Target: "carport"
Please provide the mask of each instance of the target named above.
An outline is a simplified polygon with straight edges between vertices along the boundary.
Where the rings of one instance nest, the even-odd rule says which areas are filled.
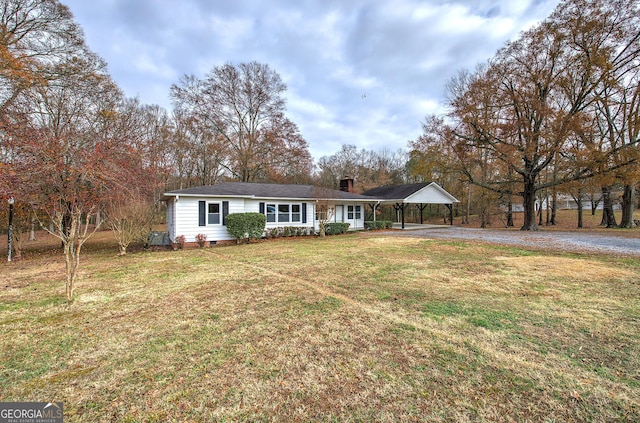
[[[375,218],[375,209],[381,204],[391,204],[401,215],[401,219],[402,229],[405,229],[405,210],[411,205],[415,205],[420,211],[420,224],[423,224],[423,210],[430,204],[443,204],[448,208],[450,224],[453,225],[453,203],[459,202],[456,198],[434,182],[421,183],[400,185],[386,186],[375,188],[364,192],[363,195],[374,197],[381,201],[372,206],[374,210],[374,220]]]

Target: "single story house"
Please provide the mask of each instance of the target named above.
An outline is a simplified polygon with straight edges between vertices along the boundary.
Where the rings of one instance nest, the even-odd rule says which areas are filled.
[[[182,235],[187,243],[196,242],[196,235],[205,234],[210,243],[233,240],[225,225],[227,215],[233,213],[258,212],[266,215],[266,228],[292,226],[319,229],[319,215],[326,209],[330,209],[328,221],[349,223],[351,230],[364,229],[365,213],[365,206],[369,205],[373,209],[383,202],[396,201],[405,201],[395,197],[391,199],[380,196],[356,194],[352,192],[353,180],[347,178],[340,183],[341,191],[307,185],[264,183],[225,182],[210,186],[202,186],[166,192],[164,198],[167,204],[166,217],[167,232],[171,241],[175,241],[176,237]],[[417,192],[424,188],[430,193],[434,190],[433,184],[413,184],[414,189],[402,191],[412,196],[409,200],[415,199],[448,202],[458,202],[439,186],[435,189],[438,193],[445,192],[442,198],[425,197]]]
[[[187,243],[194,242],[197,234],[205,234],[210,242],[233,240],[226,230],[226,216],[231,213],[258,212],[266,215],[266,228],[292,226],[319,229],[319,223],[317,211],[323,207],[332,209],[328,220],[349,223],[351,229],[364,229],[364,206],[372,201],[372,198],[350,192],[320,188],[310,185],[260,183],[225,182],[216,185],[195,187],[165,193],[167,230],[170,240],[174,241],[177,236],[184,235]]]

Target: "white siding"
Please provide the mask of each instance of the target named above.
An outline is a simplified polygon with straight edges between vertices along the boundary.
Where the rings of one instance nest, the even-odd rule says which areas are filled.
[[[307,202],[306,211],[306,222],[307,222],[305,226],[316,229],[315,218],[315,202]]]
[[[451,204],[459,201],[445,190],[435,183],[431,183],[431,184],[423,188],[405,199],[405,203],[413,203],[436,204]]]
[[[236,211],[236,213],[241,213],[250,212],[259,213],[259,205],[260,201],[256,200],[245,200],[244,203],[244,209],[240,211]]]
[[[186,242],[196,242],[196,235],[204,233],[207,237],[207,241],[213,241],[234,240],[227,231],[226,227],[221,224],[208,224],[205,226],[199,226],[199,201],[205,201],[208,203],[216,202],[221,204],[220,211],[222,216],[222,201],[229,201],[229,214],[234,213],[241,213],[245,212],[244,207],[245,200],[241,199],[221,198],[222,199],[184,197],[180,197],[176,205],[176,225],[175,236],[184,235]]]
[[[175,199],[171,199],[167,201],[166,216],[166,222],[167,230],[170,240],[174,241],[176,236],[175,231]]]

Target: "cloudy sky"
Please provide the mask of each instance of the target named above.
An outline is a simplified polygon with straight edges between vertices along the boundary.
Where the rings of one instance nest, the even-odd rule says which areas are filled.
[[[169,88],[187,73],[202,77],[214,67],[228,62],[236,64],[255,60],[267,64],[281,75],[287,86],[287,116],[300,127],[315,159],[336,153],[344,143],[371,150],[407,148],[407,142],[420,134],[421,122],[426,115],[445,111],[445,83],[461,68],[471,69],[492,56],[504,43],[548,16],[559,0],[260,0],[63,0],[84,30],[89,47],[108,62],[111,75],[129,97],[138,96],[143,103],[160,105],[170,110]]]

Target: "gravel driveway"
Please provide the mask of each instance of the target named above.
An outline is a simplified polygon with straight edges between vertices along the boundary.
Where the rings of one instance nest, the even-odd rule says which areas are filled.
[[[447,239],[461,239],[500,244],[575,252],[585,252],[640,256],[640,238],[635,238],[622,235],[585,233],[576,232],[544,231],[533,232],[514,230],[485,229],[435,226],[427,229],[416,229],[400,231],[389,231],[385,233],[401,236]]]

